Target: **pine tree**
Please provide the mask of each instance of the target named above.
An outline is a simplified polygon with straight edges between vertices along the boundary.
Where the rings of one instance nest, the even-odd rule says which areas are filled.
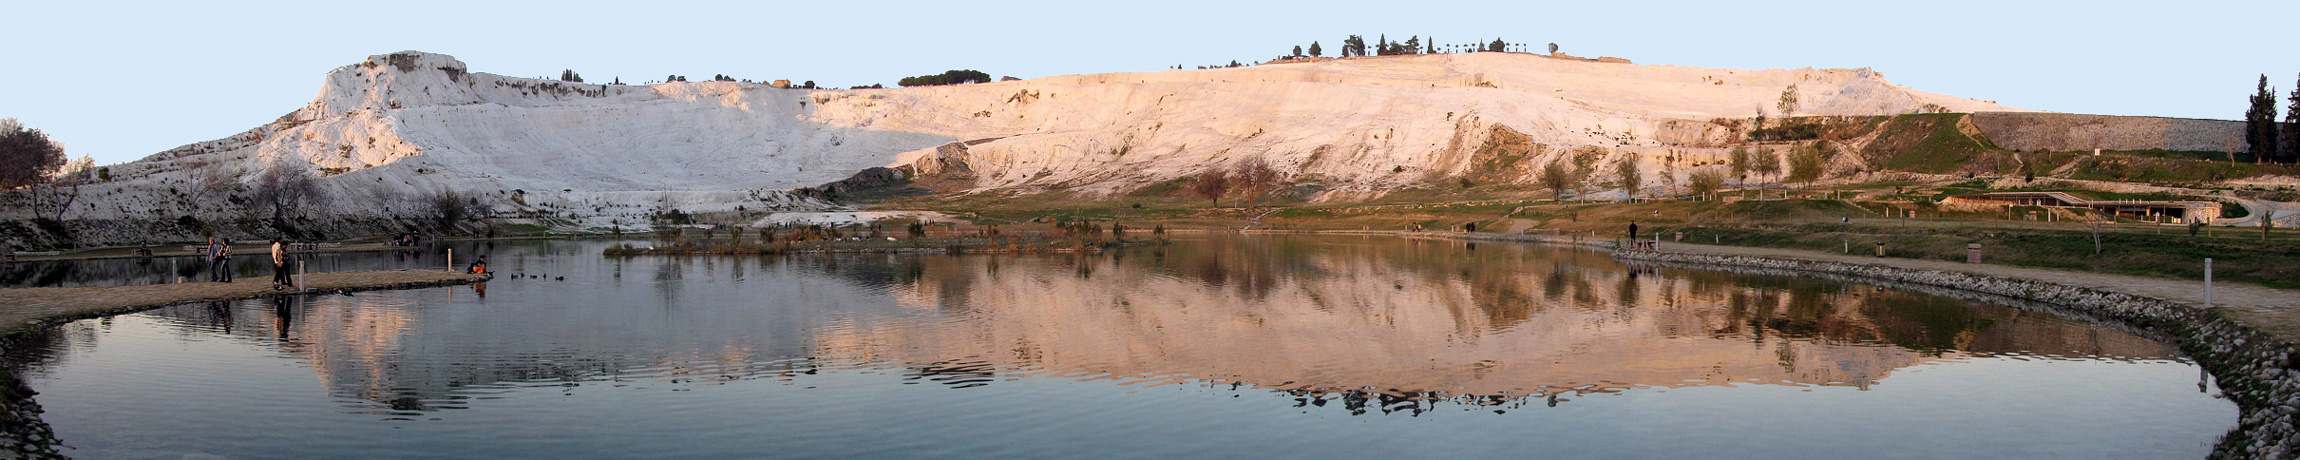
[[[1322,56],[1322,47],[1318,42],[1314,41],[1313,42],[1308,49],[1310,56],[1317,57]]]
[[[583,82],[583,79],[574,71],[570,69],[565,69],[560,77],[560,81],[579,83]]]
[[[2250,98],[2250,107],[2245,114],[2246,138],[2248,145],[2248,152],[2253,155],[2256,163],[2266,163],[2277,151],[2277,138],[2280,134],[2274,121],[2276,114],[2274,90],[2267,86],[2264,73],[2259,80],[2257,92]]]
[[[1301,46],[1297,45],[1293,47],[1293,50],[1291,56],[1297,58],[1303,56],[1303,50]]]
[[[1487,46],[1486,51],[1501,52],[1506,50],[1507,44],[1503,39],[1497,38]]]

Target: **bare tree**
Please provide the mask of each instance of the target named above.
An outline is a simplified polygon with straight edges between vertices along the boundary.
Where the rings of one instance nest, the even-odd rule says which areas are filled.
[[[1206,171],[1197,176],[1190,185],[1190,191],[1194,194],[1208,198],[1213,202],[1212,207],[1219,207],[1219,198],[1226,194],[1230,185],[1230,181],[1227,170],[1217,168]]]
[[[428,215],[442,231],[452,231],[460,223],[471,216],[470,207],[463,197],[452,190],[443,188],[438,190],[426,193],[419,201],[428,208]]]
[[[1256,200],[1282,184],[1282,180],[1279,173],[1259,158],[1237,166],[1235,171],[1230,175],[1237,183],[1235,187],[1246,193],[1249,209],[1253,208]]]
[[[327,198],[321,191],[316,179],[310,170],[288,161],[274,161],[255,177],[253,198],[257,204],[269,206],[275,219],[284,219],[288,213],[307,203],[324,203]]]
[[[45,216],[50,219],[60,221],[64,219],[66,213],[80,196],[79,189],[80,184],[87,181],[92,170],[81,170],[64,174],[32,186],[35,216]]]

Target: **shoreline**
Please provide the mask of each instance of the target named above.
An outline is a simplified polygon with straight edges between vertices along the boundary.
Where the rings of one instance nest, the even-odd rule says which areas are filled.
[[[2218,312],[2154,297],[2050,282],[1953,271],[1766,256],[1699,254],[1645,250],[1622,250],[1611,255],[1619,261],[1712,270],[1802,273],[1816,273],[1974,293],[2013,303],[2033,303],[2080,316],[2110,321],[2169,339],[2214,378],[2222,393],[2239,407],[2239,422],[2214,446],[2213,458],[2281,458],[2300,450],[2300,438],[2294,424],[2300,408],[2300,369],[2294,362],[2300,355],[2289,343]]]
[[[478,275],[430,269],[403,269],[350,272],[315,273],[304,275],[305,291],[276,291],[269,288],[269,279],[245,278],[229,283],[195,282],[116,286],[0,288],[0,351],[7,348],[7,341],[22,333],[75,320],[130,313],[179,304],[208,301],[228,301],[284,295],[300,295],[422,288],[478,283],[492,279],[492,275]]]

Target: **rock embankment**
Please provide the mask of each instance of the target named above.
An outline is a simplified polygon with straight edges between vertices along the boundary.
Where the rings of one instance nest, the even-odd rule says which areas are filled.
[[[1831,274],[1973,292],[2058,308],[2063,312],[2108,321],[2151,333],[2177,344],[2213,376],[2224,394],[2241,408],[2239,424],[2222,438],[2212,458],[2288,458],[2300,453],[2300,436],[2295,436],[2296,413],[2300,413],[2300,365],[2292,345],[2210,311],[2161,299],[2045,282],[1946,271],[1839,262],[1732,255],[1693,254],[1632,250],[1614,252],[1614,258],[1633,262]]]
[[[2242,123],[2233,121],[2131,116],[2114,116],[2042,113],[1976,112],[1971,115],[1971,120],[1989,140],[2003,148],[2024,151],[2048,150],[2057,151],[2084,151],[2093,149],[2120,150],[2150,150],[2238,152],[2246,149]]]

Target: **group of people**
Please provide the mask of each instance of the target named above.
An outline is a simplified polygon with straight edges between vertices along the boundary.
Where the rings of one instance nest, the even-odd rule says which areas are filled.
[[[233,282],[233,273],[231,267],[232,248],[227,242],[211,236],[203,253],[209,265],[211,282]],[[282,290],[294,285],[288,266],[288,247],[283,238],[275,238],[270,247],[271,261],[274,268],[272,286],[273,290]]]

